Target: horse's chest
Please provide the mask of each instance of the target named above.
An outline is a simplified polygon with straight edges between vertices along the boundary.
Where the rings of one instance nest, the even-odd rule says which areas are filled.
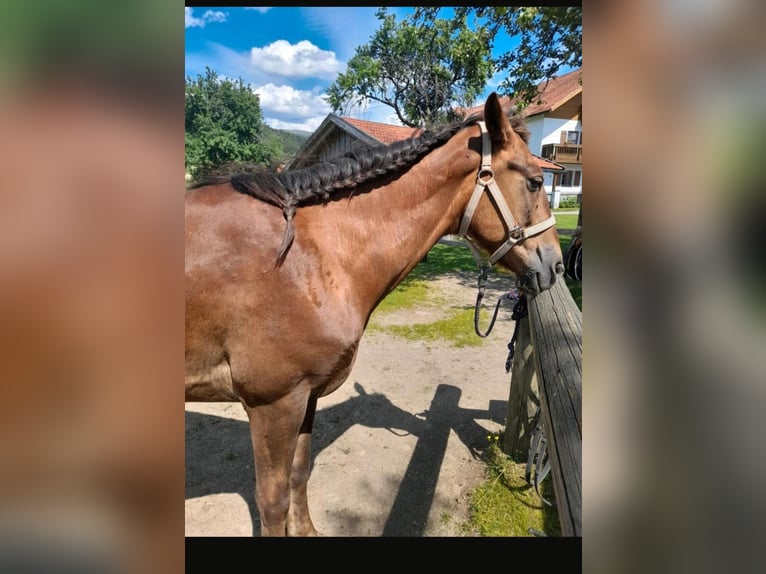
[[[348,377],[352,369],[357,356],[358,346],[358,340],[356,342],[340,350],[336,358],[328,372],[328,375],[324,381],[318,381],[320,388],[319,396],[324,396],[329,394],[336,390]]]

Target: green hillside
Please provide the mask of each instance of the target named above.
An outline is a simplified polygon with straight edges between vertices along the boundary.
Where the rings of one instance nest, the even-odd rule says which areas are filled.
[[[292,157],[295,153],[303,144],[312,132],[304,132],[296,130],[280,130],[272,128],[268,126],[263,126],[264,132],[264,139],[276,141],[283,150],[283,159]]]

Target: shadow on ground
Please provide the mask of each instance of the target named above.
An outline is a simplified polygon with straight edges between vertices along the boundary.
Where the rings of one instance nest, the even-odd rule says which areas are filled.
[[[451,430],[455,433],[474,456],[479,457],[481,448],[486,445],[486,431],[476,419],[486,419],[501,423],[505,416],[506,402],[491,400],[487,411],[459,408],[461,389],[450,385],[440,385],[436,388],[429,410],[419,413],[408,412],[393,404],[384,394],[370,394],[358,383],[354,383],[356,395],[342,403],[317,411],[312,444],[312,461],[354,425],[387,429],[392,432],[417,436],[417,442],[406,470],[399,483],[395,499],[385,523],[382,536],[423,536],[429,512],[434,499],[437,481]],[[186,411],[186,499],[221,493],[237,493],[248,503],[255,537],[260,535],[260,519],[254,500],[254,478],[253,459],[247,422]],[[234,402],[233,407],[242,408]]]

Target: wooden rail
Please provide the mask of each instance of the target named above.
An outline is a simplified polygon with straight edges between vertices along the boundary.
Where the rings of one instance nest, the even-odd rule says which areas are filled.
[[[551,289],[528,301],[528,316],[520,321],[512,367],[511,386],[504,443],[504,452],[518,459],[526,460],[533,416],[536,402],[540,402],[557,508],[563,536],[581,536],[582,513],[582,316],[562,277]]]
[[[559,162],[568,163],[582,163],[582,145],[578,144],[547,144],[542,146],[541,152],[541,156],[546,159]]]

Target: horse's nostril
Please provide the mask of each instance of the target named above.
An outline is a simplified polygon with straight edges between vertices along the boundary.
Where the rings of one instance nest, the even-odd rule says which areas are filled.
[[[565,272],[565,268],[562,262],[558,262],[555,267],[556,273],[561,274],[562,274]]]

